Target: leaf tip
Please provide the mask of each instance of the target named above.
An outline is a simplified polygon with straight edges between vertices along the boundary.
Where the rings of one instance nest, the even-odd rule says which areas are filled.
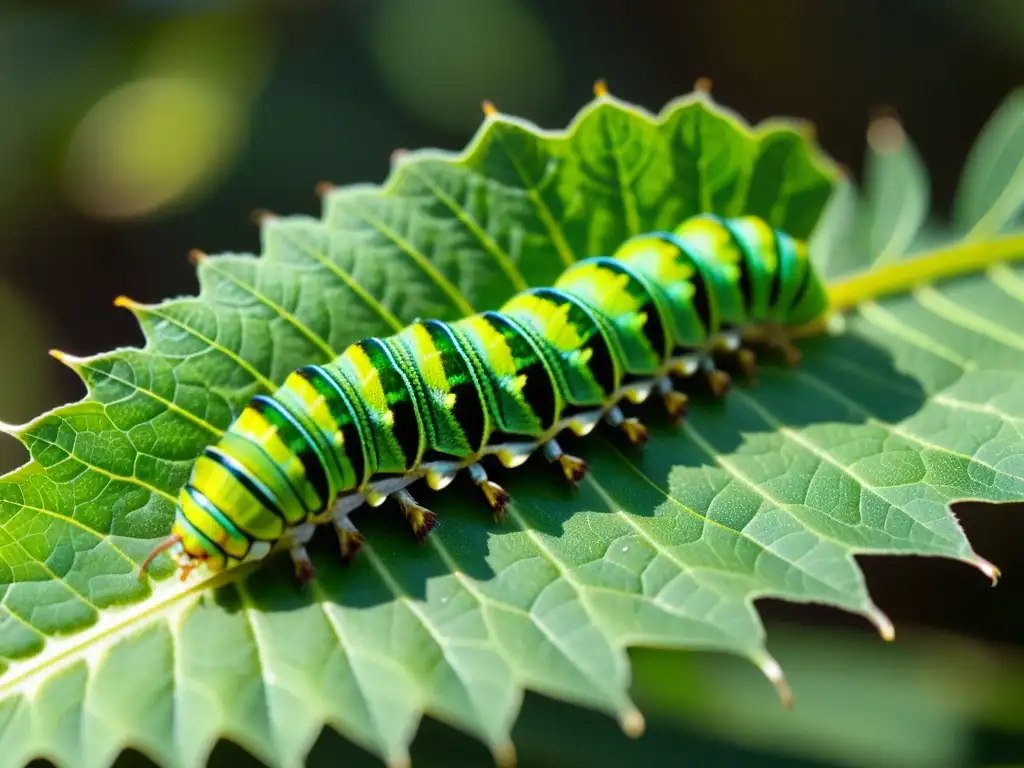
[[[494,104],[489,100],[484,100],[481,104],[481,108],[486,119],[487,118],[493,118],[498,116],[498,111]]]
[[[645,719],[642,713],[634,707],[626,711],[620,718],[620,726],[623,732],[630,738],[638,738],[643,735],[646,727]]]
[[[762,672],[774,687],[783,706],[787,709],[793,709],[793,694],[782,669],[778,662],[771,656],[766,653],[762,656],[758,657],[755,661]]]
[[[62,364],[73,369],[79,361],[79,358],[57,349],[48,349],[48,354]]]
[[[974,562],[975,566],[990,579],[993,587],[997,585],[999,580],[1001,577],[1001,572],[999,568],[985,559],[979,557]]]
[[[123,295],[119,295],[114,299],[113,304],[115,307],[127,309],[133,311],[140,308],[141,305],[128,297]]]
[[[262,225],[277,218],[276,214],[266,209],[259,208],[252,211],[249,218],[257,225]]]
[[[810,120],[799,120],[796,125],[796,129],[799,135],[806,141],[810,143],[816,142],[818,138],[818,132],[816,124]]]
[[[325,181],[320,181],[315,185],[314,190],[317,197],[323,199],[336,188],[336,185],[331,182]]]
[[[510,742],[505,742],[495,746],[493,750],[493,756],[495,763],[498,768],[514,768],[517,764],[517,755],[514,745]]]
[[[695,82],[693,88],[695,92],[707,95],[711,95],[712,85],[712,78],[705,76],[701,76]]]
[[[872,605],[867,612],[866,616],[871,623],[875,626],[882,639],[887,642],[892,642],[895,638],[895,629],[891,620],[881,611],[877,607]]]
[[[188,256],[190,263],[197,266],[208,258],[208,254],[199,249],[190,249]]]
[[[871,149],[878,154],[892,154],[898,152],[902,147],[906,139],[906,133],[895,111],[887,106],[876,109],[869,124],[867,132],[867,141]]]
[[[598,99],[608,97],[609,93],[607,82],[603,79],[599,79],[594,82],[593,89],[594,96]]]

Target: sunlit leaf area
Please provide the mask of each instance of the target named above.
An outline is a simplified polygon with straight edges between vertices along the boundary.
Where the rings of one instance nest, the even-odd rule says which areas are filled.
[[[1024,765],[1024,522],[1024,6],[988,0],[646,4],[450,0],[314,3],[127,4],[72,12],[31,7],[0,10],[0,334],[0,766],[553,766],[683,765],[929,767]],[[695,388],[682,426],[648,403],[629,406],[650,428],[643,451],[604,428],[562,441],[592,472],[573,490],[536,456],[519,469],[489,469],[513,497],[505,521],[496,520],[463,475],[443,491],[416,490],[441,523],[418,544],[392,501],[354,513],[366,544],[349,565],[326,529],[308,547],[318,579],[300,587],[285,555],[217,576],[200,568],[182,583],[164,556],[143,576],[139,565],[170,530],[177,494],[202,450],[219,439],[252,395],[272,392],[295,367],[328,362],[360,337],[389,334],[420,318],[454,319],[497,307],[524,287],[549,285],[578,259],[611,253],[629,236],[670,228],[698,213],[756,216],[806,242],[831,299],[830,321],[806,329],[795,368],[763,354],[756,382],[739,375],[723,400]]]

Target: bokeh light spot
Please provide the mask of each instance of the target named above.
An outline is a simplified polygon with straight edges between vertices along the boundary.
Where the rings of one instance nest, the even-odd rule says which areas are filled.
[[[245,111],[237,99],[197,78],[177,77],[155,77],[133,81],[109,93],[88,112],[75,129],[66,153],[62,176],[66,191],[73,204],[91,215],[103,218],[131,218],[153,213],[202,190],[229,165],[239,147],[245,131]]]
[[[558,101],[561,77],[557,51],[544,26],[522,5],[512,0],[436,0],[428,3],[421,0],[391,0],[380,5],[373,32],[372,48],[383,78],[404,107],[420,119],[438,128],[462,132],[474,127],[481,121],[480,102],[490,98],[502,112],[535,116]]]

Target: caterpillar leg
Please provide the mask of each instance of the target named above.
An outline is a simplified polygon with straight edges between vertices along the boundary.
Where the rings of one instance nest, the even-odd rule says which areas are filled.
[[[670,378],[665,377],[660,379],[657,385],[664,402],[667,411],[670,417],[674,421],[679,421],[685,416],[688,410],[688,398],[685,394],[674,389]]]
[[[339,540],[340,552],[342,561],[346,563],[351,561],[363,544],[364,539],[346,514],[336,514],[333,518],[333,524]]]
[[[428,535],[437,522],[436,514],[419,504],[407,490],[402,489],[392,495],[398,503],[416,538],[421,541]]]
[[[772,339],[772,346],[780,352],[788,366],[792,367],[796,367],[799,363],[801,359],[801,353],[798,347],[795,346],[789,338],[782,337],[777,339]]]
[[[757,365],[757,360],[756,355],[753,350],[745,347],[741,347],[735,351],[735,359],[738,366],[751,384],[756,383]]]
[[[648,430],[637,418],[633,417],[626,418],[618,406],[614,406],[607,411],[605,419],[609,424],[622,430],[633,445],[639,446],[644,444],[648,438]]]
[[[304,545],[312,538],[315,531],[315,526],[311,524],[299,525],[288,533],[289,540],[288,545],[289,553],[294,565],[296,579],[301,586],[307,584],[315,578],[315,569]]]
[[[489,504],[494,511],[496,516],[499,520],[504,518],[506,514],[506,508],[510,501],[510,496],[501,486],[489,480],[483,467],[478,462],[468,466],[471,479],[483,492]]]
[[[561,448],[554,439],[544,443],[542,448],[544,457],[550,462],[559,464],[567,480],[574,485],[586,475],[588,468],[585,460],[564,453]]]
[[[716,397],[723,397],[730,391],[732,384],[732,379],[728,373],[715,367],[713,358],[707,357],[702,360],[701,366],[703,370],[707,381],[712,393]]]

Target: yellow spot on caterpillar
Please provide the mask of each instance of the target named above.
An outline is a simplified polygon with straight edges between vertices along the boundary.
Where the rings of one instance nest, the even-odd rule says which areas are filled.
[[[392,410],[389,409],[384,412],[383,419],[384,423],[389,427],[392,427],[394,423],[394,414]]]
[[[599,79],[594,82],[593,90],[595,97],[600,98],[608,97],[609,93],[606,81],[603,79]]]
[[[444,405],[446,409],[451,410],[454,408],[456,401],[456,397],[455,393],[448,393],[443,399]]]
[[[516,392],[521,392],[525,386],[527,382],[527,375],[518,375],[512,379],[511,385],[511,389]]]

